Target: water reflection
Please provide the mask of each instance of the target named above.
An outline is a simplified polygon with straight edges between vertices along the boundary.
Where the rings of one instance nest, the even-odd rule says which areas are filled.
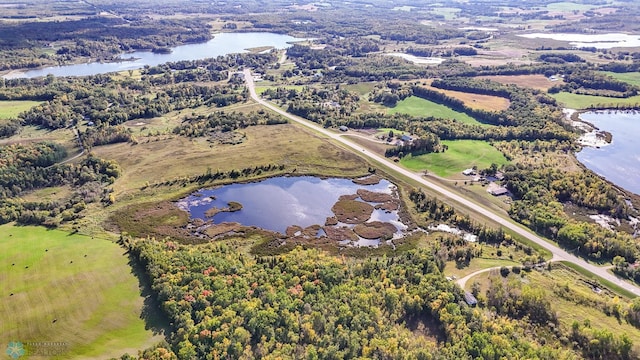
[[[218,188],[202,190],[180,201],[177,205],[182,209],[189,212],[192,219],[212,220],[216,224],[224,222],[236,222],[246,226],[254,226],[284,234],[289,226],[298,226],[305,228],[314,225],[324,225],[327,218],[333,216],[332,207],[342,195],[351,195],[362,189],[380,193],[392,194],[393,184],[383,178],[377,185],[359,185],[348,179],[329,178],[325,179],[308,176],[302,177],[276,177],[252,183],[226,185]],[[393,224],[400,233],[408,228],[399,220],[398,211],[387,211],[379,209],[374,211],[369,221],[381,221]],[[242,210],[234,212],[219,212],[211,218],[207,218],[207,211],[214,207],[221,209],[228,207],[228,202],[241,202]],[[325,230],[318,230],[318,236],[326,235]],[[354,225],[337,224],[350,227]]]

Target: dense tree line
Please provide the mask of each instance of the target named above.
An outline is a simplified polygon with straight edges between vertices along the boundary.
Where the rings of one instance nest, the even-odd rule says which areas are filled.
[[[218,111],[206,115],[201,115],[194,117],[187,117],[183,119],[181,125],[174,128],[173,133],[183,136],[194,137],[206,136],[216,132],[226,132],[257,125],[273,125],[287,123],[286,119],[270,112],[258,111],[260,112],[242,113]]]
[[[581,94],[616,97],[625,98],[638,95],[638,87],[634,86],[622,81],[616,80],[609,76],[590,71],[574,71],[564,75],[564,80],[563,84],[556,85],[548,90],[551,93],[556,93],[562,91]]]
[[[393,156],[403,157],[410,154],[416,156],[429,153],[445,151],[444,147],[440,145],[440,140],[435,134],[428,134],[427,135],[414,139],[401,145],[396,146],[392,148],[388,148],[385,152],[385,157],[395,157]]]
[[[244,100],[245,94],[232,91],[229,87],[196,85],[192,84],[181,84],[156,90],[154,97],[146,96],[145,92],[139,91],[135,88],[127,88],[117,84],[113,84],[107,88],[83,88],[73,92],[59,96],[42,104],[36,106],[21,114],[20,117],[24,124],[40,126],[51,129],[63,128],[84,121],[90,121],[99,127],[103,124],[117,125],[133,119],[158,117],[171,111],[204,106],[222,107]]]
[[[567,62],[571,63],[576,62],[582,63],[586,61],[579,56],[575,54],[571,53],[544,53],[537,56],[542,61],[552,63],[557,63],[562,64]]]

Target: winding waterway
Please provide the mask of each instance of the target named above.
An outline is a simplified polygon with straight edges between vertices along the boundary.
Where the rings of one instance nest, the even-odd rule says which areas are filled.
[[[155,53],[148,51],[140,51],[121,55],[122,62],[104,63],[97,62],[80,64],[50,67],[22,72],[13,72],[3,76],[8,79],[15,78],[32,78],[51,74],[55,76],[83,76],[137,69],[147,66],[155,66],[163,63],[187,60],[195,60],[236,53],[243,53],[248,49],[268,46],[279,49],[290,47],[292,43],[305,40],[286,35],[271,33],[256,32],[252,33],[224,33],[216,34],[214,38],[208,42],[178,46],[173,48],[171,53]]]
[[[580,115],[581,119],[592,124],[600,129],[611,133],[613,137],[612,144],[598,148],[586,147],[577,154],[577,159],[591,170],[617,185],[636,194],[640,194],[640,143],[637,138],[640,133],[640,113],[632,112],[612,112],[588,112]]]

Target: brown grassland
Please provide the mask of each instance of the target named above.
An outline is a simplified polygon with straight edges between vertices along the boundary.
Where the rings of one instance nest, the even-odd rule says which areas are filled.
[[[482,76],[478,78],[487,79],[498,82],[504,84],[513,84],[522,87],[531,88],[545,91],[553,86],[562,82],[562,80],[558,80],[557,82],[553,82],[541,74],[537,74],[533,75],[517,75],[515,76],[507,75]]]
[[[505,110],[509,107],[510,103],[509,99],[496,96],[476,94],[465,92],[447,90],[431,87],[429,81],[427,87],[432,90],[435,90],[462,101],[467,106],[474,109],[493,111],[498,111]]]

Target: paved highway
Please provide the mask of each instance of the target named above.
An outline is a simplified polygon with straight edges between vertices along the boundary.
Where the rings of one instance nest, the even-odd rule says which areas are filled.
[[[256,94],[254,81],[249,69],[244,69],[244,76],[252,99],[275,112],[291,120],[301,124],[334,140],[339,142],[364,156],[381,163],[396,172],[457,202],[478,213],[490,218],[494,221],[550,251],[554,257],[549,261],[565,261],[573,263],[604,279],[616,284],[628,291],[640,296],[640,287],[622,280],[608,272],[606,268],[597,267],[567,252],[555,245],[543,239],[512,221],[457,194],[443,187],[424,178],[420,175],[404,169],[386,158],[365,149],[361,146],[343,137],[339,134],[328,130],[312,122],[289,113],[262,99]]]

